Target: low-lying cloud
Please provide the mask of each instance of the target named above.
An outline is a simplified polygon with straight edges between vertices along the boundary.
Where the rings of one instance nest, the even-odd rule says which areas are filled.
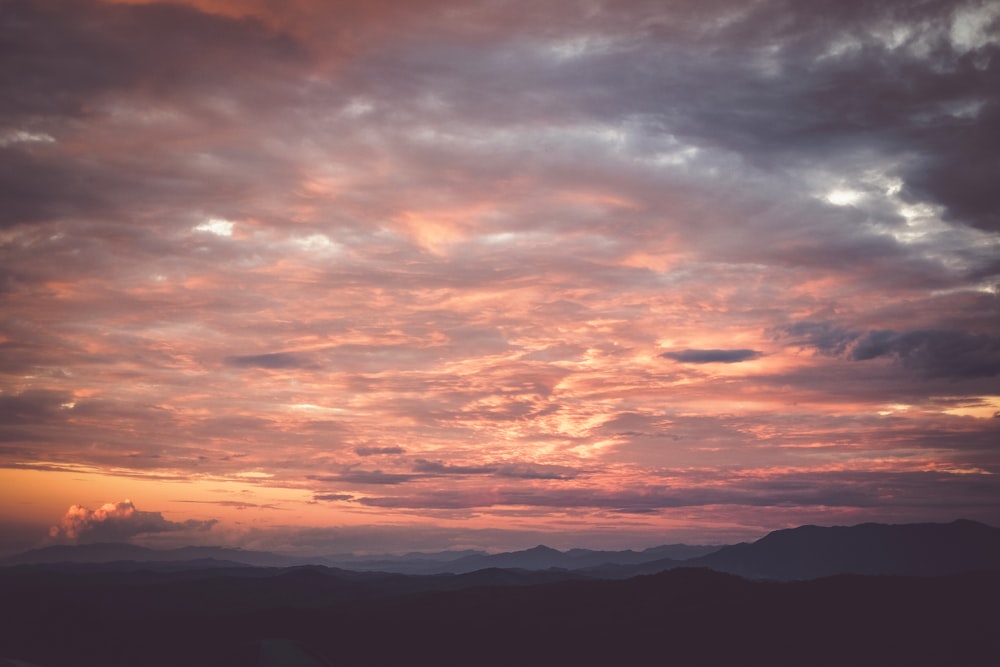
[[[72,505],[58,524],[51,527],[48,535],[56,541],[73,543],[112,542],[127,541],[136,536],[145,534],[187,531],[202,531],[210,529],[217,521],[213,520],[200,521],[192,520],[176,522],[165,519],[160,512],[139,511],[131,500],[126,500],[116,503],[106,503],[95,511],[80,505]]]

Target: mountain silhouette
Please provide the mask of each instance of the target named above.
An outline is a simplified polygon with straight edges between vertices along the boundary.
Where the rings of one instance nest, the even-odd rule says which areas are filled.
[[[775,531],[755,542],[732,545],[713,553],[686,561],[685,565],[700,566],[749,578],[783,580],[811,579],[840,574],[934,576],[996,569],[1000,567],[1000,529],[970,520],[958,520],[947,524],[922,523],[893,525],[869,523],[848,527],[831,527],[807,526]]]
[[[26,564],[139,562],[163,564],[191,562],[196,568],[240,564],[261,567],[291,567],[299,565],[318,564],[350,570],[388,572],[407,574],[464,574],[486,569],[548,570],[553,569],[579,570],[604,566],[630,566],[660,560],[669,555],[679,559],[713,552],[721,547],[677,544],[655,547],[641,551],[607,551],[576,548],[565,552],[541,545],[526,550],[493,554],[469,551],[406,554],[402,556],[368,558],[352,556],[295,557],[273,553],[221,547],[185,547],[174,549],[158,550],[125,543],[95,543],[78,545],[54,545],[32,550],[0,559],[0,566]],[[648,573],[640,569],[634,571],[625,569],[628,574]],[[161,564],[157,569],[177,569]],[[668,568],[659,566],[654,572]]]
[[[811,526],[776,531],[752,543],[733,545],[686,561],[658,558],[660,551],[617,552],[622,559],[654,557],[651,561],[577,568],[551,566],[607,559],[609,555],[579,550],[564,553],[544,546],[481,558],[518,567],[489,567],[459,574],[412,575],[339,569],[320,565],[267,568],[212,559],[216,556],[268,559],[274,555],[229,549],[195,548],[159,552],[129,545],[90,545],[39,549],[21,556],[36,563],[0,566],[0,661],[58,667],[299,665],[306,667],[413,663],[443,665],[596,665],[656,662],[690,665],[913,665],[993,667],[1000,652],[1000,530],[969,520],[947,524],[863,525],[827,528]],[[458,560],[471,567],[480,556],[467,554]]]
[[[525,550],[493,554],[457,552],[452,560],[447,552],[401,556],[390,559],[331,561],[333,557],[307,558],[221,547],[187,547],[165,550],[156,550],[125,543],[53,545],[2,559],[0,565],[133,562],[150,564],[150,569],[162,570],[223,568],[232,566],[291,567],[316,563],[348,570],[419,575],[466,574],[484,570],[560,570],[576,572],[589,578],[620,579],[683,567],[703,567],[752,579],[797,580],[844,574],[934,576],[1000,568],[1000,529],[974,521],[958,520],[951,523],[886,524],[868,523],[852,526],[821,527],[812,525],[774,531],[754,542],[723,546],[667,545],[639,551],[607,551],[575,549],[564,552],[542,545]]]
[[[655,547],[641,551],[625,550],[596,550],[577,548],[563,552],[541,544],[526,550],[493,554],[475,554],[448,561],[438,561],[431,563],[422,563],[419,573],[450,573],[461,574],[489,568],[536,570],[554,569],[583,570],[605,566],[609,568],[628,566],[662,560],[668,556],[679,562],[684,559],[713,552],[722,547],[716,546],[674,544]],[[399,562],[380,563],[388,571],[404,571]],[[353,563],[343,565],[348,568],[361,567],[369,570],[370,563]],[[664,566],[653,571],[661,571]],[[410,569],[414,574],[419,571]]]

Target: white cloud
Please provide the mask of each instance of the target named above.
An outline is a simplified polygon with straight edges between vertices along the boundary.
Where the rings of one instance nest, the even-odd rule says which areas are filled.
[[[194,231],[209,233],[219,236],[231,237],[233,233],[234,223],[225,219],[217,218],[209,218],[204,222],[194,227]]]

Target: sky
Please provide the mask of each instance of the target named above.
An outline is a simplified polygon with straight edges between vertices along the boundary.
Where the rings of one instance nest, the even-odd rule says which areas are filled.
[[[983,0],[756,0],[345,1],[183,0],[160,2],[0,0],[0,553],[48,544],[125,540],[154,547],[213,544],[299,553],[390,553],[437,549],[638,548],[667,543],[729,543],[802,524],[976,520],[1000,526],[1000,7]]]

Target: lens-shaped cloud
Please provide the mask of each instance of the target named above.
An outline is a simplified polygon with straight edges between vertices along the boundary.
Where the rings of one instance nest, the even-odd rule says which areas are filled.
[[[710,363],[737,363],[756,359],[762,356],[761,352],[750,349],[684,349],[686,350],[671,351],[661,354],[662,357],[683,363],[703,364]]]

